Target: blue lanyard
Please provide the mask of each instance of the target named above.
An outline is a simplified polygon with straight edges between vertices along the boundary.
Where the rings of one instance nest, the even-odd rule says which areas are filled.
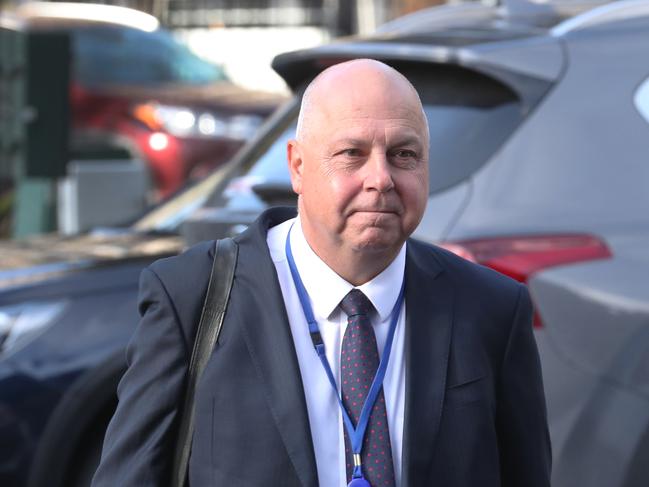
[[[389,360],[393,340],[403,301],[405,282],[404,278],[398,297],[391,314],[391,322],[383,354],[379,366],[368,394],[362,408],[358,424],[355,428],[339,394],[334,376],[325,354],[325,347],[320,333],[318,324],[314,316],[308,295],[295,264],[290,243],[291,226],[286,239],[285,250],[290,270],[308,326],[310,335],[316,352],[324,368],[330,383],[333,388],[340,407],[354,456],[354,464],[353,479],[362,478],[361,452],[364,438],[372,409],[382,386]]]

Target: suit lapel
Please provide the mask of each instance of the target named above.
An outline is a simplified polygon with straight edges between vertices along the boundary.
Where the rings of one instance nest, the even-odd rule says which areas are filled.
[[[403,472],[402,485],[420,485],[426,478],[433,456],[436,437],[439,429],[445,392],[453,316],[454,286],[435,257],[431,257],[429,249],[423,250],[420,243],[409,242],[406,264],[406,393],[403,450]]]
[[[239,254],[235,281],[245,299],[246,309],[242,311],[242,326],[251,357],[264,385],[263,392],[289,456],[303,486],[313,487],[318,485],[316,464],[303,387],[297,358],[281,291],[273,264],[266,243],[266,233],[268,228],[295,215],[295,209],[290,213],[265,212],[257,224],[237,239],[239,244]]]

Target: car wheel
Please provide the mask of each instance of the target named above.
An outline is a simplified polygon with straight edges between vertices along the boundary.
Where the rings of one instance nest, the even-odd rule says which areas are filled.
[[[107,408],[100,418],[98,418],[91,429],[85,433],[80,448],[78,448],[69,469],[65,485],[72,487],[89,487],[100,460],[104,435],[108,424],[115,408],[113,404],[113,407]]]
[[[31,465],[27,487],[73,487],[89,485],[99,460],[104,433],[117,404],[116,390],[118,382],[125,368],[124,354],[120,352],[83,375],[74,385],[70,387],[53,412],[41,437]]]

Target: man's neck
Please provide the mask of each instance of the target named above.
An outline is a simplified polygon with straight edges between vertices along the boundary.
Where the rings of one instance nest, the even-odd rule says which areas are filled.
[[[337,252],[334,257],[328,259],[322,255],[318,254],[318,250],[313,251],[335,272],[352,285],[359,286],[373,279],[387,268],[396,256],[396,253],[387,256],[383,255],[369,255],[364,252],[353,252],[349,255],[345,255],[341,252]]]

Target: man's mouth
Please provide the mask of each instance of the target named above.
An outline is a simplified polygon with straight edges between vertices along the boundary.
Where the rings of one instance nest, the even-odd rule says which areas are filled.
[[[364,208],[362,209],[358,209],[353,212],[358,213],[364,213],[383,214],[396,214],[400,213],[397,210],[393,209],[380,209],[368,208]]]

